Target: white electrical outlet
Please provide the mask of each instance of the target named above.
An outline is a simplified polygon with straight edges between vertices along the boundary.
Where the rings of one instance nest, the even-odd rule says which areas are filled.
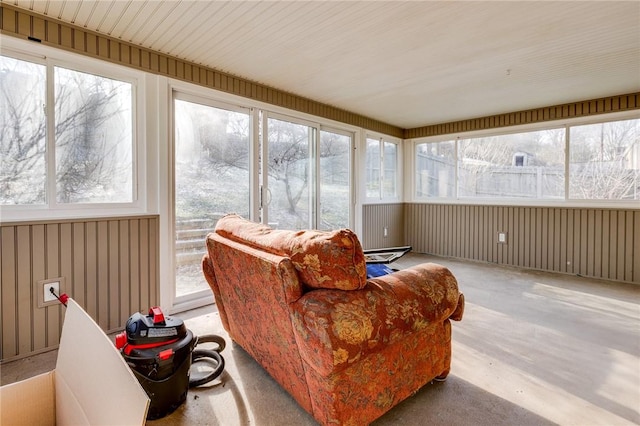
[[[48,302],[56,301],[57,300],[56,295],[60,296],[60,282],[55,281],[57,282],[53,282],[45,283],[43,287],[43,302],[47,303]],[[55,295],[54,294],[50,293],[52,288],[55,293]]]
[[[45,308],[52,306],[59,305],[60,303],[56,296],[61,296],[66,291],[66,282],[65,277],[58,277],[54,278],[50,278],[45,280],[35,281],[33,284],[34,306],[38,308]],[[51,293],[51,289],[54,289],[55,295]]]
[[[389,228],[385,227],[383,229],[383,237],[388,237],[388,229]]]
[[[499,232],[498,235],[498,242],[504,244],[508,243],[507,242],[507,233],[501,232]]]

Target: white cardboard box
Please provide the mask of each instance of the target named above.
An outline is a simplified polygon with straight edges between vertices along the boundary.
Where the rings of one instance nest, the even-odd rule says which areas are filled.
[[[0,425],[144,425],[149,404],[147,395],[114,345],[101,329],[75,301],[69,298],[64,321],[55,370],[18,382],[0,387]]]

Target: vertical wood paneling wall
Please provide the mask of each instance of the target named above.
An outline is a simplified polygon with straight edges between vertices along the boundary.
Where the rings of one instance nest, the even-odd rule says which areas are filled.
[[[406,244],[412,246],[415,252],[425,253],[541,270],[559,272],[640,284],[640,210],[623,209],[541,207],[434,204],[409,204],[404,205]],[[507,244],[498,243],[498,232],[507,232]]]
[[[49,221],[33,223],[9,223],[0,225],[0,305],[2,309],[0,332],[0,359],[4,362],[52,349],[58,346],[65,308],[59,304],[38,309],[34,283],[41,280],[63,277],[65,281],[65,292],[80,304],[106,332],[121,328],[133,312],[144,311],[159,303],[158,290],[158,261],[159,222],[158,215],[126,218]]]
[[[144,71],[169,77],[267,103],[329,119],[350,124],[397,137],[402,137],[403,132],[401,128],[348,111],[334,107],[216,70],[160,53],[91,31],[3,3],[0,7],[0,32],[24,39],[29,37],[39,40],[42,44],[49,45]]]
[[[364,249],[391,247],[404,246],[405,236],[404,209],[404,204],[379,204],[375,205],[363,205],[363,234],[362,243]],[[387,227],[387,237],[384,236],[384,228]]]

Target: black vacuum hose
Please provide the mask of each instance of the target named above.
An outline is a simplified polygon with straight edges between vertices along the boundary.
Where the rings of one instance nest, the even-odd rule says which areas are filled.
[[[194,349],[192,352],[192,364],[200,360],[206,360],[215,364],[215,368],[210,373],[203,377],[198,379],[190,378],[189,383],[189,388],[200,386],[210,382],[216,378],[223,372],[225,364],[224,359],[219,353],[225,348],[226,344],[225,340],[221,337],[216,335],[205,335],[197,337],[196,346],[202,343],[214,343],[218,346],[213,349]]]

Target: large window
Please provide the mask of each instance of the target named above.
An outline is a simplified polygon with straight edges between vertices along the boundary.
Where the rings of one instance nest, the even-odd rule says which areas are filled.
[[[640,200],[640,119],[585,125],[580,125],[503,135],[419,143],[415,144],[415,196],[421,198],[570,200]],[[564,153],[569,152],[567,162]]]
[[[264,113],[265,153],[263,167],[265,171],[261,183],[264,194],[261,207],[261,219],[274,227],[285,229],[335,229],[349,227],[352,209],[350,196],[352,133],[326,128],[318,124],[283,116]]]
[[[394,199],[398,197],[398,144],[381,138],[377,138],[367,137],[366,142],[365,164],[366,182],[366,197],[370,199]]]
[[[132,203],[135,199],[133,99],[134,101],[134,83],[56,65],[51,60],[29,60],[2,55],[0,59],[0,146],[1,161],[0,182],[0,204],[7,206],[35,206],[53,208],[86,205]]]
[[[640,200],[640,119],[570,127],[569,198],[576,199],[615,200]]]
[[[353,149],[353,133],[274,113],[215,100],[186,91],[175,90],[173,100],[174,147],[173,158],[174,191],[173,204],[174,221],[175,285],[174,300],[185,303],[211,293],[202,277],[201,260],[206,251],[204,243],[207,234],[215,228],[218,219],[231,212],[282,229],[335,229],[349,227],[351,222],[351,153]]]
[[[55,120],[56,202],[61,203],[126,203],[133,201],[133,165],[132,84],[108,78],[58,67],[55,67]]]
[[[316,129],[305,123],[299,123],[279,118],[267,117],[266,124],[267,170],[262,184],[267,192],[262,207],[262,220],[268,222],[272,227],[284,229],[303,229],[315,227],[313,216],[314,210],[313,205],[315,185],[315,163],[313,154],[317,133]]]
[[[526,198],[547,199],[562,198],[564,191],[564,129],[559,129],[480,138],[458,140],[458,196],[463,197],[496,198]]]

